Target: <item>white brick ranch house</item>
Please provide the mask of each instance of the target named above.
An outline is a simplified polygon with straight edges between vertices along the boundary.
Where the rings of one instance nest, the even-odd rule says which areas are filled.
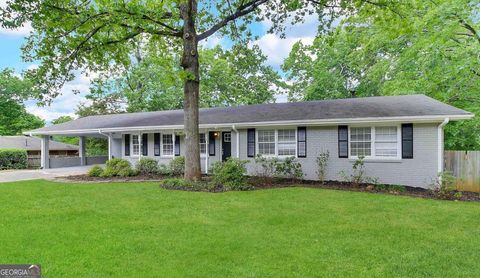
[[[401,96],[373,97],[289,103],[267,104],[220,108],[200,109],[200,142],[202,171],[207,172],[213,162],[226,159],[231,156],[250,161],[247,167],[250,174],[255,172],[254,156],[259,155],[277,157],[295,156],[301,164],[306,179],[317,179],[315,159],[320,152],[330,152],[326,179],[331,180],[340,180],[339,171],[351,169],[354,160],[364,155],[367,175],[378,178],[381,183],[398,184],[419,187],[427,187],[443,168],[443,128],[448,122],[473,118],[473,114],[422,95]],[[82,143],[85,136],[107,137],[109,144],[109,158],[117,157],[126,159],[134,163],[142,157],[156,158],[160,163],[167,163],[176,156],[184,155],[183,110],[117,114],[87,117],[66,123],[30,131],[25,134],[41,136],[43,150],[48,150],[49,135],[80,136]],[[42,153],[42,166],[49,168],[48,151]],[[84,156],[84,144],[80,144],[80,157]]]

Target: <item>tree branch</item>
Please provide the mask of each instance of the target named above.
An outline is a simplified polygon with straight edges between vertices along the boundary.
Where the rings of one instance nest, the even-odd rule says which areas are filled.
[[[261,5],[269,1],[270,0],[255,0],[248,2],[239,6],[234,13],[226,17],[222,20],[215,24],[209,29],[202,33],[197,36],[198,41],[205,39],[212,35],[220,29],[227,25],[229,22],[252,12]]]

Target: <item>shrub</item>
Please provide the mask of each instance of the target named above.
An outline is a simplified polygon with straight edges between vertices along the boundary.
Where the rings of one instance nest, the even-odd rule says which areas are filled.
[[[218,161],[214,163],[212,167],[212,183],[217,186],[223,186],[227,190],[249,190],[253,188],[246,182],[246,175],[247,171],[245,166],[248,161],[242,160],[235,158],[230,158],[223,162]]]
[[[98,177],[102,176],[103,172],[102,166],[101,168],[99,165],[97,165],[93,166],[87,173],[87,176],[92,177]]]
[[[174,159],[170,161],[169,166],[170,170],[172,175],[176,176],[180,176],[184,174],[185,170],[185,158],[182,156],[178,156],[180,157],[175,157]]]
[[[157,160],[150,158],[142,158],[137,162],[136,167],[136,169],[138,173],[145,175],[150,175],[157,174],[159,169],[158,163]]]
[[[436,198],[443,199],[460,199],[463,194],[457,194],[456,187],[457,178],[449,172],[445,171],[441,172],[431,185],[432,192]]]
[[[172,171],[171,171],[170,167],[166,166],[168,165],[163,164],[159,164],[158,167],[157,172],[158,170],[158,174],[166,176],[168,176],[172,175]]]
[[[321,152],[316,159],[317,167],[318,167],[317,170],[318,178],[321,183],[324,183],[325,178],[326,174],[326,169],[327,163],[329,159],[329,152],[328,150],[325,152]]]
[[[277,160],[275,171],[275,176],[278,177],[293,179],[300,179],[304,176],[300,162],[297,161],[295,157],[291,157],[289,156],[282,160],[280,159]]]
[[[27,167],[27,151],[22,149],[0,149],[0,170],[9,169],[26,169]]]
[[[278,158],[267,158],[263,156],[259,155],[258,154],[255,158],[255,162],[257,166],[256,173],[257,176],[264,177],[272,177],[274,176],[277,162]]]
[[[107,161],[106,164],[105,168],[102,174],[102,176],[107,177],[117,176],[124,177],[132,176],[136,174],[134,170],[132,168],[130,163],[126,160],[118,158],[114,158],[112,159]]]
[[[371,183],[375,184],[378,183],[378,178],[372,177],[367,176],[364,164],[364,157],[360,155],[354,162],[352,166],[352,170],[351,174],[349,174],[345,171],[343,170],[339,172],[339,174],[345,181],[353,183],[354,185],[358,185],[362,183]]]
[[[264,177],[277,177],[284,178],[299,179],[304,176],[301,165],[296,159],[295,157],[287,157],[283,159],[276,158],[268,158],[258,155],[255,159],[255,163],[260,167],[257,167],[257,175]]]

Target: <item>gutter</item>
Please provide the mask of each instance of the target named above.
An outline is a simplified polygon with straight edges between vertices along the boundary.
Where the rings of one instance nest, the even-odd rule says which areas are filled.
[[[465,115],[447,115],[425,116],[409,116],[387,117],[380,118],[378,117],[356,118],[323,119],[301,120],[270,121],[258,122],[227,123],[213,124],[200,124],[198,128],[228,128],[234,126],[239,127],[277,126],[293,125],[322,126],[349,124],[354,124],[384,122],[399,122],[426,123],[442,121],[447,117],[451,120],[464,120],[473,118],[475,114],[467,114]],[[184,125],[166,125],[164,126],[146,126],[128,127],[104,128],[103,131],[114,132],[161,130],[184,129]],[[26,132],[23,134],[44,135],[72,135],[82,133],[98,133],[102,134],[99,129],[78,129],[76,130],[46,131],[32,131]]]
[[[444,122],[440,123],[437,129],[437,141],[438,151],[437,155],[438,159],[438,167],[437,169],[439,174],[443,173],[444,167],[444,134],[443,130],[445,125],[449,123],[450,120],[448,116],[442,121]]]
[[[239,132],[236,128],[235,125],[232,125],[232,130],[235,131],[236,135],[236,157],[239,158],[240,158],[239,153],[239,148],[240,144],[239,139]]]

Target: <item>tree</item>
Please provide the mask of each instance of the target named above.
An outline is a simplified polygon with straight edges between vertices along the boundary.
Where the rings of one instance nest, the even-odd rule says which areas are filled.
[[[32,82],[15,75],[14,71],[10,69],[5,69],[0,72],[0,135],[15,135],[20,134],[24,131],[42,127],[46,124],[43,120],[36,116],[27,112],[23,101],[34,96],[36,92]]]
[[[387,10],[379,10],[375,13],[359,13],[348,17],[337,27],[328,33],[320,34],[311,46],[297,44],[283,65],[291,82],[295,84],[292,89],[291,98],[307,100],[344,97],[422,93],[442,101],[478,114],[480,105],[480,97],[478,93],[480,86],[480,76],[478,72],[480,61],[478,54],[480,50],[479,22],[480,7],[469,1],[440,0],[435,1],[408,0],[397,6],[394,13]],[[472,120],[452,123],[446,126],[446,148],[465,150],[480,149],[480,119],[476,117]]]
[[[238,44],[227,50],[223,50],[219,45],[211,49],[205,48],[199,48],[200,61],[203,66],[200,70],[200,77],[202,81],[200,85],[200,107],[213,107],[266,103],[275,101],[275,94],[286,87],[279,74],[266,64],[267,59],[257,46],[250,48]],[[183,86],[182,81],[178,73],[180,69],[178,65],[180,55],[160,56],[157,50],[147,50],[141,55],[135,55],[136,63],[127,68],[123,69],[112,77],[111,75],[101,76],[95,81],[87,98],[93,102],[89,109],[100,105],[104,107],[108,105],[113,107],[110,109],[100,109],[103,114],[123,111],[120,107],[126,108],[128,112],[169,110],[183,108]],[[87,108],[82,104],[82,110]]]
[[[54,97],[64,82],[73,78],[73,69],[82,69],[95,72],[108,72],[118,64],[128,65],[131,61],[131,55],[136,43],[141,43],[159,49],[165,49],[167,53],[172,49],[181,49],[181,62],[184,91],[184,119],[186,151],[186,165],[185,178],[194,179],[200,177],[200,156],[198,142],[200,72],[199,67],[198,43],[218,32],[235,40],[249,38],[251,34],[247,27],[251,22],[269,19],[273,23],[271,31],[281,32],[285,22],[297,23],[303,19],[304,15],[317,12],[323,22],[331,22],[339,10],[346,15],[364,6],[361,0],[350,1],[344,0],[288,0],[284,1],[260,0],[205,1],[198,4],[196,0],[178,0],[113,1],[37,0],[11,0],[5,8],[1,8],[0,17],[3,28],[16,28],[30,21],[36,32],[29,36],[24,51],[26,60],[39,60],[43,63],[32,73],[49,93],[46,97]],[[384,5],[384,1],[376,2],[364,0],[368,3],[374,3],[376,7]]]

